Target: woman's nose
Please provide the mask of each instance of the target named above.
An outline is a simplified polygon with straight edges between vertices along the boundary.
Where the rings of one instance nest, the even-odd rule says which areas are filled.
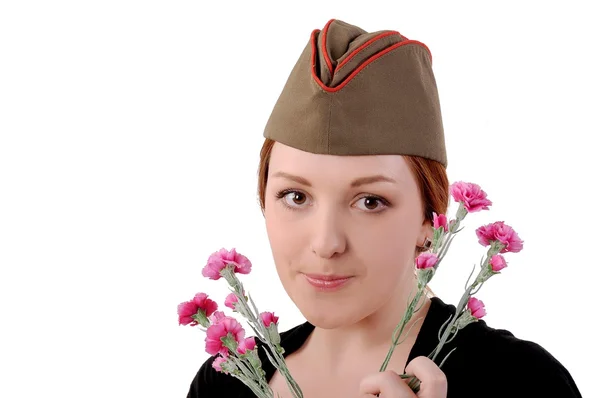
[[[322,211],[321,214],[317,214],[312,221],[313,225],[311,241],[311,250],[317,255],[322,258],[330,258],[337,254],[341,254],[346,250],[347,240],[341,219],[333,211]]]

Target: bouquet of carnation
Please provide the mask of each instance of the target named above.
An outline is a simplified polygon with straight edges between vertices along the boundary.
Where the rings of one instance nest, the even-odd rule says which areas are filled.
[[[234,312],[240,314],[254,331],[256,337],[247,337],[244,328],[235,318],[218,311],[218,305],[204,293],[199,293],[191,300],[178,305],[179,324],[197,326],[206,334],[206,352],[217,356],[213,363],[214,368],[240,380],[260,398],[273,398],[274,394],[266,379],[258,353],[256,338],[263,342],[266,355],[270,362],[284,377],[294,398],[303,397],[301,390],[286,367],[278,329],[278,318],[273,312],[260,312],[236,274],[249,274],[252,263],[243,255],[233,250],[221,249],[210,256],[202,272],[203,276],[213,280],[224,279],[228,284],[231,292],[223,303]],[[479,185],[471,183],[458,182],[451,185],[450,193],[459,206],[454,218],[450,219],[444,214],[433,214],[433,240],[427,251],[420,254],[415,260],[417,278],[416,293],[409,298],[409,303],[402,318],[393,333],[389,350],[380,368],[380,372],[386,369],[396,346],[401,343],[405,327],[419,308],[419,304],[425,293],[427,284],[431,281],[456,235],[462,230],[461,225],[467,214],[489,209],[492,203]],[[488,248],[479,265],[479,271],[471,283],[475,266],[465,285],[465,291],[456,307],[456,312],[440,327],[438,344],[428,357],[441,368],[451,352],[439,362],[438,357],[444,345],[450,342],[460,330],[472,322],[476,322],[486,314],[484,303],[474,296],[488,279],[500,272],[507,264],[503,254],[510,252],[516,253],[522,250],[523,242],[515,231],[501,220],[478,228],[476,234],[479,244]],[[410,378],[408,385],[417,393],[421,381],[412,375],[402,374],[401,378]]]

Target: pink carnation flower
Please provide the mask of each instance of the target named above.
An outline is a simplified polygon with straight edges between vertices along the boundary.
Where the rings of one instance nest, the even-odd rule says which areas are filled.
[[[452,184],[450,188],[450,193],[456,202],[463,202],[466,209],[470,214],[481,210],[488,210],[490,205],[492,205],[491,201],[487,199],[487,194],[482,190],[480,186],[476,184],[459,181]]]
[[[484,316],[486,315],[485,307],[484,306],[483,302],[473,297],[470,297],[467,304],[467,307],[471,313],[473,317],[480,319]]]
[[[262,312],[260,315],[260,319],[261,319],[265,327],[269,327],[272,323],[277,324],[279,317],[275,316],[273,312]]]
[[[221,367],[222,364],[228,360],[224,357],[219,355],[219,356],[215,358],[212,364],[212,367],[216,370],[220,372],[223,372],[227,374]]]
[[[219,322],[226,317],[223,311],[216,311],[210,316],[209,317],[209,321],[213,324],[215,324]]]
[[[235,264],[234,272],[244,274],[248,274],[251,270],[252,265],[248,258],[236,252],[235,248],[229,251],[223,248],[222,249],[210,255],[206,265],[202,271],[202,275],[211,279],[216,280],[221,278],[220,272],[229,264]]]
[[[244,354],[247,352],[245,351],[250,351],[254,350],[256,346],[256,342],[254,337],[248,337],[241,341],[239,345],[237,350],[239,354]]]
[[[434,229],[439,229],[437,228],[443,227],[444,231],[447,232],[448,230],[448,222],[447,217],[444,213],[439,215],[434,212],[433,213],[433,225]]]
[[[232,292],[226,297],[225,302],[225,306],[234,310],[235,310],[235,306],[234,306],[238,301],[238,299],[235,293]]]
[[[222,343],[224,342],[220,339],[229,335],[233,337],[238,344],[245,338],[245,332],[240,323],[232,317],[225,317],[215,324],[209,326],[206,332],[206,352],[212,355],[220,354],[224,356],[228,355],[229,351],[227,347]]]
[[[188,325],[195,326],[199,323],[191,317],[196,315],[199,309],[203,310],[207,317],[214,313],[217,310],[218,306],[216,302],[208,298],[208,295],[204,293],[197,293],[192,300],[179,304],[177,309],[179,317],[179,325]]]
[[[477,229],[476,233],[479,239],[479,243],[484,246],[488,246],[492,241],[497,240],[505,246],[500,252],[501,253],[511,252],[516,253],[522,250],[524,242],[520,239],[517,233],[509,226],[502,221],[499,221],[494,223],[483,226]]]
[[[419,269],[425,269],[430,268],[435,266],[438,260],[438,257],[433,253],[422,253],[417,256],[415,260],[416,268]]]
[[[492,271],[497,272],[507,267],[507,264],[503,256],[499,254],[498,254],[491,257],[490,262],[491,267]]]

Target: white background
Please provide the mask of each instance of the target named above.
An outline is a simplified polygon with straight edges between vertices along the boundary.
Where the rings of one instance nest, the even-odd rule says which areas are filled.
[[[261,309],[277,312],[283,331],[303,321],[278,282],[256,196],[256,172],[263,127],[293,65],[315,28],[322,29],[329,18],[337,18],[371,31],[391,29],[427,44],[432,52],[446,132],[450,179],[480,183],[494,203],[492,210],[467,217],[466,227],[431,286],[448,303],[456,303],[467,275],[483,253],[473,231],[484,223],[502,220],[514,227],[526,243],[522,253],[507,255],[510,267],[488,282],[477,296],[486,303],[488,324],[540,343],[570,370],[584,397],[600,396],[597,384],[597,306],[593,304],[597,290],[598,158],[599,27],[589,2],[424,2],[392,2],[304,1],[300,2],[106,1],[5,1],[0,10],[0,397],[184,397],[195,373],[206,358],[202,332],[177,325],[176,305],[203,290],[222,305],[226,284],[201,277],[201,268],[213,250],[235,247],[253,261],[254,269],[243,280]]]

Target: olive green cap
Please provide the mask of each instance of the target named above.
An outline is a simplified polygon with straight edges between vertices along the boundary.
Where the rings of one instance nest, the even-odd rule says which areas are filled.
[[[329,20],[323,30],[315,29],[291,72],[268,120],[262,136],[303,151],[319,154],[342,155],[368,155],[393,154],[418,156],[434,160],[447,167],[444,133],[437,87],[432,68],[432,57],[427,45],[415,40],[410,40],[396,31],[384,30],[369,33],[358,27],[336,19]]]

